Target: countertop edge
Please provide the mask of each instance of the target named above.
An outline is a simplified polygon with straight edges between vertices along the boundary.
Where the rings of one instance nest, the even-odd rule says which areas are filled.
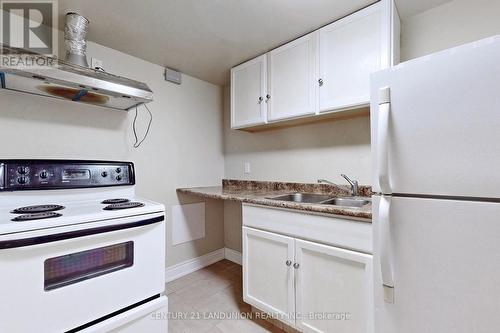
[[[359,222],[372,223],[372,213],[367,211],[362,211],[355,209],[343,208],[314,204],[306,204],[280,201],[263,198],[248,198],[243,195],[233,194],[213,193],[207,191],[207,188],[214,190],[220,189],[222,192],[222,186],[214,186],[212,187],[184,188],[178,188],[176,191],[183,194],[191,195],[203,198],[208,198],[212,199],[234,201],[251,204],[276,208],[280,208],[294,210],[299,212],[314,213],[347,219]]]

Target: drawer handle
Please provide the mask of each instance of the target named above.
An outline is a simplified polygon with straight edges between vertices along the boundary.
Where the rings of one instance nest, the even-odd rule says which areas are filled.
[[[286,262],[286,266],[291,266],[292,265],[292,261],[291,260],[287,260]]]
[[[318,81],[319,86],[323,86],[324,82],[323,79],[320,78]]]
[[[300,267],[299,263],[294,263],[293,267],[296,269],[298,269]]]

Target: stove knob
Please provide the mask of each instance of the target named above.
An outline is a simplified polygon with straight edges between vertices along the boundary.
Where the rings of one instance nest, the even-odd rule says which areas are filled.
[[[22,185],[27,183],[27,177],[23,176],[19,177],[17,179],[18,184],[21,184]]]
[[[101,174],[102,177],[107,177],[108,173],[107,171],[103,171]]]
[[[122,179],[122,177],[123,176],[120,175],[116,176],[116,180],[119,181],[123,180]]]
[[[121,173],[122,169],[121,171],[121,168],[117,167],[119,168],[116,168],[116,173]]]
[[[19,166],[17,169],[18,174],[23,175],[27,174],[29,170],[30,169],[24,166]]]
[[[48,178],[48,172],[44,170],[42,171],[41,171],[39,176],[40,176],[41,179],[45,179]]]

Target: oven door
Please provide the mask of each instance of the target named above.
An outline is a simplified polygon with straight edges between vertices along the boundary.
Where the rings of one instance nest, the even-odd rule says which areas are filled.
[[[0,236],[0,293],[2,301],[0,305],[0,332],[64,332],[76,328],[164,292],[165,234],[164,213],[157,213],[119,219]]]

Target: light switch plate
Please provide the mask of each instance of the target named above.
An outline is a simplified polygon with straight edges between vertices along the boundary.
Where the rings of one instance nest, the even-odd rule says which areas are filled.
[[[245,162],[244,165],[244,173],[246,174],[250,174],[251,172],[251,166],[250,162]]]

